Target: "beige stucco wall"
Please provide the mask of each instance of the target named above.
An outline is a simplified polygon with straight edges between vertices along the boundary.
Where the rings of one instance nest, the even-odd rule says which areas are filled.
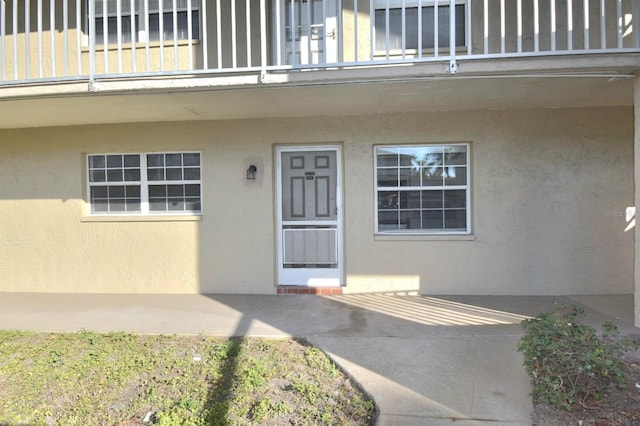
[[[629,292],[632,284],[632,232],[626,232],[625,209],[633,204],[632,174],[632,114],[630,109],[584,110],[578,109],[443,115],[414,118],[399,126],[393,118],[379,118],[377,133],[368,138],[369,143],[432,141],[472,141],[472,192],[474,241],[374,241],[372,217],[367,217],[367,209],[374,203],[371,191],[356,191],[372,180],[371,173],[346,175],[350,206],[364,206],[359,215],[349,209],[347,222],[348,272],[351,289],[375,290],[399,276],[406,280],[405,287],[418,284],[422,293],[537,294],[612,293]],[[371,163],[371,151],[360,146],[348,158],[364,158]],[[401,128],[404,135],[395,136]]]
[[[633,231],[625,232],[624,208],[633,204],[633,112],[631,108],[539,110],[411,114],[326,118],[160,123],[0,131],[0,291],[273,293],[275,281],[274,145],[285,144],[339,143],[343,145],[345,214],[345,270],[347,291],[417,290],[427,294],[602,294],[629,293],[633,288]],[[471,141],[473,241],[383,240],[374,237],[373,146],[378,144]],[[203,214],[201,220],[148,222],[93,222],[84,220],[84,153],[200,150],[203,156]],[[258,180],[246,181],[245,172],[250,163],[258,165]]]

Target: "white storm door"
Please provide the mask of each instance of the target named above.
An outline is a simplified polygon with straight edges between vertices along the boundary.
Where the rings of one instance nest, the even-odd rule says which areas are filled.
[[[281,60],[276,62],[285,65],[302,65],[334,63],[338,62],[337,53],[337,32],[338,28],[337,11],[337,0],[277,0],[278,11],[276,21],[280,23],[281,32],[279,36],[282,45],[276,51],[282,55]]]
[[[277,150],[278,184],[278,238],[278,285],[339,286],[341,281],[341,239],[340,160],[340,152],[338,147],[315,148],[281,149]]]

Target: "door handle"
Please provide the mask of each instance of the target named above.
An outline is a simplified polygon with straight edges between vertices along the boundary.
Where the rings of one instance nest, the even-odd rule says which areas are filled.
[[[336,29],[331,30],[333,31],[327,33],[326,36],[332,38],[334,40],[336,40]]]
[[[338,212],[338,208],[336,207],[334,210],[334,214],[336,214],[337,216]]]

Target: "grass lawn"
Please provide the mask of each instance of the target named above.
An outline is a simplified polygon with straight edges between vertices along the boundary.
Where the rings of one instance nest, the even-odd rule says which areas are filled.
[[[374,423],[375,405],[317,348],[296,340],[227,339],[198,336],[158,336],[115,333],[102,334],[88,331],[73,333],[34,333],[14,331],[0,331],[0,425],[9,425],[264,425],[337,424],[368,425]]]

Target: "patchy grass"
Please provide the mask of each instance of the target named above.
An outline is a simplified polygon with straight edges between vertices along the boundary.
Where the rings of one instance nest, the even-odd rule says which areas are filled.
[[[375,405],[317,348],[296,340],[224,339],[196,336],[154,336],[119,333],[102,334],[86,331],[75,333],[33,333],[13,331],[0,331],[0,425],[139,425],[146,424],[169,425],[227,425],[338,424],[367,425],[374,423]]]

